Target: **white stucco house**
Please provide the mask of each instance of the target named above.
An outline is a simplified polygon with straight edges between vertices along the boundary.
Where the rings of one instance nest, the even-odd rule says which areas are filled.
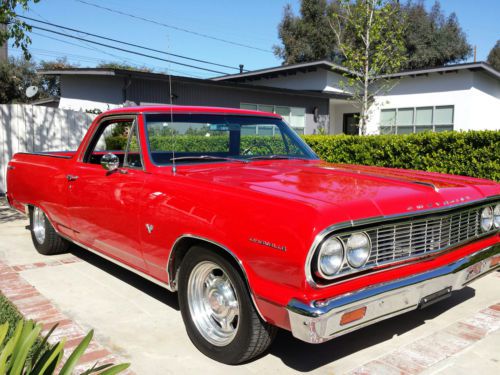
[[[452,65],[435,68],[407,71],[387,76],[395,84],[390,90],[375,98],[375,102],[370,111],[370,118],[367,127],[367,134],[394,133],[398,134],[425,131],[465,130],[500,130],[500,73],[484,62]],[[213,78],[217,81],[228,81],[296,90],[329,93],[349,94],[340,83],[348,72],[343,68],[328,61],[318,61],[300,64],[288,65]],[[358,134],[359,130],[356,125],[356,115],[360,111],[346,98],[330,98],[329,103],[329,121],[328,134]],[[243,103],[244,108],[251,108],[250,103]]]
[[[50,102],[51,106],[80,111],[104,110],[130,104],[153,104],[202,105],[226,107],[236,107],[280,113],[299,134],[325,133],[330,134],[360,134],[357,125],[359,110],[351,103],[349,90],[341,83],[349,73],[345,68],[327,61],[318,61],[305,63],[281,66],[206,79],[200,79],[126,70],[101,68],[82,68],[39,71],[40,74],[59,75],[61,87],[61,97]],[[435,68],[407,71],[387,76],[391,83],[391,89],[377,97],[371,109],[367,130],[368,134],[398,134],[425,131],[466,130],[500,130],[500,72],[483,62],[442,66]],[[41,105],[50,105],[44,101]]]

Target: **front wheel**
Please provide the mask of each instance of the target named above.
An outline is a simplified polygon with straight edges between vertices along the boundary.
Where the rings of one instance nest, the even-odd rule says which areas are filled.
[[[267,349],[272,342],[277,329],[263,321],[256,312],[245,283],[240,275],[231,263],[214,251],[202,247],[194,246],[186,255],[181,265],[179,273],[179,304],[188,335],[195,346],[203,353],[213,359],[226,364],[237,364],[248,360],[260,354]]]
[[[33,243],[36,249],[40,254],[47,255],[51,255],[60,254],[68,251],[70,243],[58,235],[42,210],[37,207],[33,207],[30,211],[30,230]]]

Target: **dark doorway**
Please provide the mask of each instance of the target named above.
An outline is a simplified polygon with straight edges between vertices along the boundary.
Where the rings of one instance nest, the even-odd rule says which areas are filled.
[[[359,128],[358,126],[360,113],[347,113],[343,114],[343,133],[349,135],[359,135]]]

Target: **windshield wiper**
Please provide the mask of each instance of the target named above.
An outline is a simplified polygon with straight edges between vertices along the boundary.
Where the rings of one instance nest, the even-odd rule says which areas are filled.
[[[298,157],[297,157],[282,155],[263,155],[259,156],[256,156],[248,158],[248,160],[257,160],[261,159],[264,160],[271,159],[275,160],[288,159],[302,159]]]
[[[189,160],[200,160],[219,161],[223,160],[226,161],[231,161],[235,162],[248,163],[248,161],[247,160],[234,158],[219,156],[205,155],[194,155],[192,156],[184,156],[171,158],[170,161]]]

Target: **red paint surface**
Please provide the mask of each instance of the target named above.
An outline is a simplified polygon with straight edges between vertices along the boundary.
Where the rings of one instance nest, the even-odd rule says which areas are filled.
[[[318,160],[290,160],[256,161],[246,164],[224,162],[205,164],[179,165],[175,176],[169,166],[160,167],[153,164],[144,152],[145,171],[129,170],[127,174],[108,174],[100,166],[83,163],[82,157],[92,134],[102,118],[108,115],[160,112],[189,112],[258,115],[263,113],[234,109],[187,107],[132,107],[110,111],[96,119],[76,152],[54,153],[71,158],[59,158],[17,153],[9,164],[16,168],[8,171],[8,200],[17,208],[23,210],[25,203],[41,207],[59,231],[66,236],[135,268],[161,281],[167,282],[166,264],[173,244],[180,235],[191,234],[212,240],[231,250],[241,262],[248,276],[251,288],[262,311],[268,320],[284,327],[288,326],[286,316],[278,306],[285,306],[291,298],[307,301],[328,298],[374,284],[433,269],[500,241],[498,234],[433,259],[347,281],[332,287],[317,290],[306,283],[304,269],[305,259],[316,235],[332,224],[374,217],[415,212],[424,209],[442,207],[447,200],[449,206],[500,194],[500,184],[486,180],[417,171],[408,171],[384,168],[329,164]],[[250,237],[287,247],[285,252],[250,242]],[[142,151],[147,149],[143,119],[138,116]],[[432,183],[438,187],[438,191],[413,181]],[[68,174],[80,176],[77,181],[69,182],[65,179]],[[153,233],[148,234],[146,224],[154,225]]]

